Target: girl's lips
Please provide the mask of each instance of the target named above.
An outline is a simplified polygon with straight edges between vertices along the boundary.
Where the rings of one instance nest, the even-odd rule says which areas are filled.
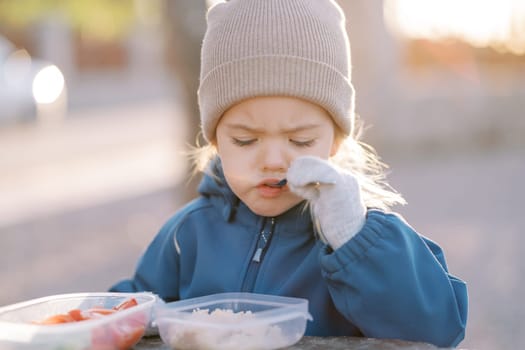
[[[287,183],[287,179],[285,178],[283,179],[267,179],[261,182],[258,186],[266,186],[276,188],[280,188],[284,187]]]
[[[262,184],[262,185],[257,186],[257,189],[260,196],[266,198],[273,198],[277,197],[287,190],[287,188],[285,187],[274,187]]]
[[[280,188],[286,185],[287,183],[287,179],[285,178],[276,183],[271,183],[266,185],[268,186],[276,188]]]
[[[288,190],[287,186],[283,182],[282,180],[276,179],[266,179],[260,183],[256,186],[260,196],[267,198],[273,198],[278,196],[282,193]]]

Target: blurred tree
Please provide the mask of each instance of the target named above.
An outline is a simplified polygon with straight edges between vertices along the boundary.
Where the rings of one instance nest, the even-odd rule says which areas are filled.
[[[168,59],[173,73],[181,84],[182,89],[180,98],[184,105],[186,111],[185,115],[186,119],[184,122],[187,127],[187,138],[186,143],[191,146],[195,146],[203,140],[199,137],[200,124],[197,92],[199,83],[200,61],[200,49],[206,26],[206,0],[169,0],[164,2],[166,7],[167,41],[167,49]],[[194,176],[189,183],[182,185],[177,194],[187,200],[195,197],[197,185],[200,179]]]
[[[37,22],[46,16],[59,14],[77,31],[83,36],[88,36],[100,40],[108,41],[122,38],[131,28],[135,21],[134,4],[134,0],[115,0],[111,1],[103,0],[25,0],[21,1],[5,0],[0,0],[0,23],[4,26],[9,26],[17,28],[22,28]]]

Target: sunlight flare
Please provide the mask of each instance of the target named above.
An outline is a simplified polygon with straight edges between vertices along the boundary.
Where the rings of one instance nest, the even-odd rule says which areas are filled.
[[[399,36],[414,39],[420,39],[439,40],[451,38],[462,40],[475,47],[491,47],[502,52],[510,52],[516,54],[525,54],[525,2],[520,0],[390,0],[385,0],[384,5],[385,20],[390,29]]]

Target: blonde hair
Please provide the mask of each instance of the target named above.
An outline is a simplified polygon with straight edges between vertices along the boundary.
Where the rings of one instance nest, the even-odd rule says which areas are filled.
[[[364,129],[362,123],[358,122],[357,115],[355,125],[352,133],[347,136],[334,124],[336,131],[336,141],[340,144],[337,153],[328,160],[335,165],[343,169],[351,171],[357,178],[360,184],[362,192],[362,198],[366,207],[388,210],[393,206],[397,204],[406,204],[405,199],[386,182],[386,175],[387,165],[383,163],[374,148],[360,140]],[[216,175],[211,173],[208,166],[209,162],[217,156],[217,151],[215,146],[211,142],[204,145],[195,147],[189,152],[189,156],[193,164],[193,175],[203,172],[211,176]]]
[[[340,132],[336,132],[336,138],[340,143],[337,153],[328,160],[342,169],[350,170],[357,178],[362,191],[362,198],[366,206],[370,208],[376,208],[386,210],[397,204],[406,205],[405,199],[389,185],[386,179],[388,165],[382,162],[374,148],[361,140],[364,128],[356,114],[355,126],[352,133],[346,137]]]

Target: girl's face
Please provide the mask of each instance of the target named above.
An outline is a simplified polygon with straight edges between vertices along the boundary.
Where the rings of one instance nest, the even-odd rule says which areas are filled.
[[[221,160],[225,178],[235,194],[256,214],[269,217],[279,215],[299,203],[302,199],[291,192],[287,186],[280,188],[273,188],[267,185],[277,182],[286,177],[287,169],[297,156],[310,155],[326,159],[335,154],[338,147],[335,137],[335,126],[329,114],[321,107],[301,99],[286,97],[258,97],[243,101],[229,109],[221,118],[216,128],[216,145],[218,154]]]

